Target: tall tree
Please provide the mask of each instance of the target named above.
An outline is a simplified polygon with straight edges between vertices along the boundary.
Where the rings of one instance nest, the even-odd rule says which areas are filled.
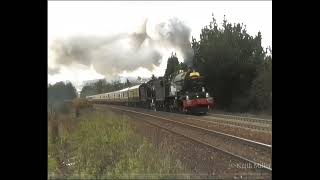
[[[177,71],[180,69],[180,65],[177,57],[175,53],[175,55],[172,53],[171,57],[168,58],[166,70],[164,76],[168,78],[174,74],[178,72]]]
[[[129,79],[126,79],[125,87],[130,87],[131,85],[131,81],[130,83]]]
[[[266,58],[263,66],[259,72],[258,76],[255,78],[252,84],[251,95],[253,108],[258,110],[261,111],[265,111],[268,113],[272,113],[272,56],[270,55],[266,57]]]
[[[194,51],[194,58],[193,63],[199,71],[201,71],[205,77],[205,81],[211,93],[215,98],[218,108],[231,110],[244,111],[248,110],[250,103],[250,91],[253,81],[257,76],[260,68],[263,64],[266,52],[263,49],[261,45],[261,40],[262,36],[260,32],[254,37],[248,34],[244,25],[239,23],[235,24],[228,23],[226,19],[223,20],[222,28],[219,28],[214,16],[209,25],[204,27],[201,31],[199,42],[193,38],[191,43]]]
[[[77,92],[76,88],[72,85],[73,84],[69,82],[69,83],[66,84],[66,97],[68,100],[72,99],[77,98],[78,94],[77,96]]]
[[[90,85],[85,85],[87,86],[82,87],[82,89],[80,93],[80,97],[83,98],[85,98],[87,96],[98,94],[96,89],[92,86]]]
[[[105,84],[105,80],[100,80],[96,82],[95,85],[96,90],[98,94],[104,93],[103,92],[103,87]]]
[[[58,82],[53,85],[49,85],[48,88],[48,106],[51,108],[57,109],[61,108],[65,100],[71,100],[77,97],[77,93],[75,87],[70,83],[65,84],[64,82]]]

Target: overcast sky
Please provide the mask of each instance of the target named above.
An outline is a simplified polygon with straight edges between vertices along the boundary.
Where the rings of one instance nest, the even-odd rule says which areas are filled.
[[[128,2],[122,1],[118,2],[104,1],[96,1],[92,2],[80,1],[48,1],[48,69],[52,70],[60,68],[58,73],[48,73],[48,82],[51,83],[68,80],[75,84],[79,91],[82,81],[87,80],[101,78],[108,76],[107,72],[103,74],[96,71],[97,67],[74,63],[65,66],[55,62],[55,54],[52,50],[52,45],[55,40],[62,40],[71,37],[103,37],[115,35],[122,33],[131,33],[138,32],[147,17],[147,31],[149,36],[152,36],[152,28],[157,24],[168,20],[175,17],[191,29],[190,41],[192,36],[199,40],[201,29],[211,21],[213,13],[219,25],[221,25],[224,14],[229,23],[245,23],[249,35],[256,35],[260,30],[262,34],[262,46],[265,48],[272,45],[272,1],[221,1],[187,1],[183,2],[161,1],[157,2],[153,1],[136,1]],[[144,77],[150,77],[152,73],[158,76],[162,76],[165,70],[167,57],[176,49],[170,48],[162,48],[160,52],[164,54],[159,63],[150,70],[146,68],[139,68],[118,73],[118,75],[123,77],[130,76],[135,77],[139,76]],[[183,60],[182,55],[178,53],[178,59]]]

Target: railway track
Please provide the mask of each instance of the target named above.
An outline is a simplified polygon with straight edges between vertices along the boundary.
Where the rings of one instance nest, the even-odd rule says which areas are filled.
[[[244,128],[254,130],[267,132],[271,132],[272,130],[272,126],[271,122],[267,123],[257,120],[257,121],[244,118],[245,120],[238,119],[232,118],[234,119],[229,119],[225,117],[224,118],[220,117],[211,116],[199,116],[189,115],[177,113],[172,113],[164,111],[158,111],[165,114],[169,116],[180,116],[181,118],[193,120],[200,121],[208,125],[213,124],[220,124],[237,127],[242,128]],[[234,117],[238,118],[237,116]]]
[[[245,121],[241,120],[230,119],[217,117],[207,116],[206,117],[200,118],[188,117],[188,119],[191,119],[209,123],[216,123],[228,125],[244,128],[251,129],[255,130],[268,132],[272,131],[272,128],[271,123],[264,123],[266,122],[261,123],[261,121],[255,121],[247,119]]]
[[[216,131],[179,121],[174,120],[171,118],[167,118],[162,116],[151,114],[151,112],[140,112],[133,108],[122,108],[114,106],[96,105],[96,107],[106,107],[111,108],[115,110],[128,112],[137,115],[145,117],[152,117],[152,120],[145,118],[140,118],[145,122],[152,125],[166,130],[173,133],[184,137],[198,143],[214,149],[219,151],[225,154],[241,161],[247,163],[271,173],[272,172],[271,161],[272,145],[259,142]]]
[[[226,119],[216,121],[211,118],[212,119],[206,119],[209,117],[205,116],[198,116],[190,115],[179,113],[175,113],[163,111],[152,111],[144,109],[137,109],[138,111],[145,112],[164,117],[171,119],[175,119],[179,121],[205,128],[225,133],[244,138],[244,139],[248,139],[260,142],[267,144],[272,144],[271,127],[266,127],[266,129],[263,128],[265,127],[261,127],[259,126],[257,127],[252,124],[246,124],[238,123],[236,126],[233,122],[229,123],[230,120]]]
[[[254,117],[242,116],[229,115],[214,113],[209,113],[207,114],[213,117],[219,117],[221,118],[232,119],[245,122],[250,122],[266,124],[272,124],[272,119],[258,118]]]

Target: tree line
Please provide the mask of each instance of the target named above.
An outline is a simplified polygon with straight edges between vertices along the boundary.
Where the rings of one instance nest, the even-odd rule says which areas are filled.
[[[58,82],[53,85],[49,84],[47,94],[48,92],[48,108],[52,109],[50,108],[58,109],[63,107],[62,104],[63,104],[65,100],[71,100],[77,98],[77,93],[76,89],[72,84],[71,82],[66,83],[62,82]]]
[[[83,86],[80,92],[79,96],[80,98],[84,98],[87,96],[104,93],[120,90],[129,87],[139,84],[139,82],[143,80],[142,79],[141,77],[137,77],[137,82],[131,82],[127,79],[124,83],[118,80],[110,82],[108,82],[104,79],[101,79],[94,83]],[[53,85],[49,84],[48,89],[48,105],[51,107],[55,107],[59,106],[67,100],[70,100],[74,99],[78,97],[76,89],[72,84],[71,82],[66,83],[62,82],[58,82]],[[151,78],[155,77],[153,74]]]

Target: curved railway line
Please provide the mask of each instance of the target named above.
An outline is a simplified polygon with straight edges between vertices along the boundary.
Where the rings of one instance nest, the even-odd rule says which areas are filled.
[[[270,173],[272,172],[271,161],[272,145],[255,141],[232,135],[216,131],[207,128],[184,122],[176,120],[172,117],[165,117],[164,115],[160,116],[159,114],[152,114],[152,111],[142,110],[136,108],[132,108],[106,105],[94,105],[97,107],[111,108],[115,110],[128,112],[137,115],[145,117],[152,117],[152,120],[145,118],[139,118],[147,123],[162,129],[164,129],[175,134],[179,135],[198,143],[214,149],[243,162],[248,163],[255,167],[259,167],[264,170]]]

